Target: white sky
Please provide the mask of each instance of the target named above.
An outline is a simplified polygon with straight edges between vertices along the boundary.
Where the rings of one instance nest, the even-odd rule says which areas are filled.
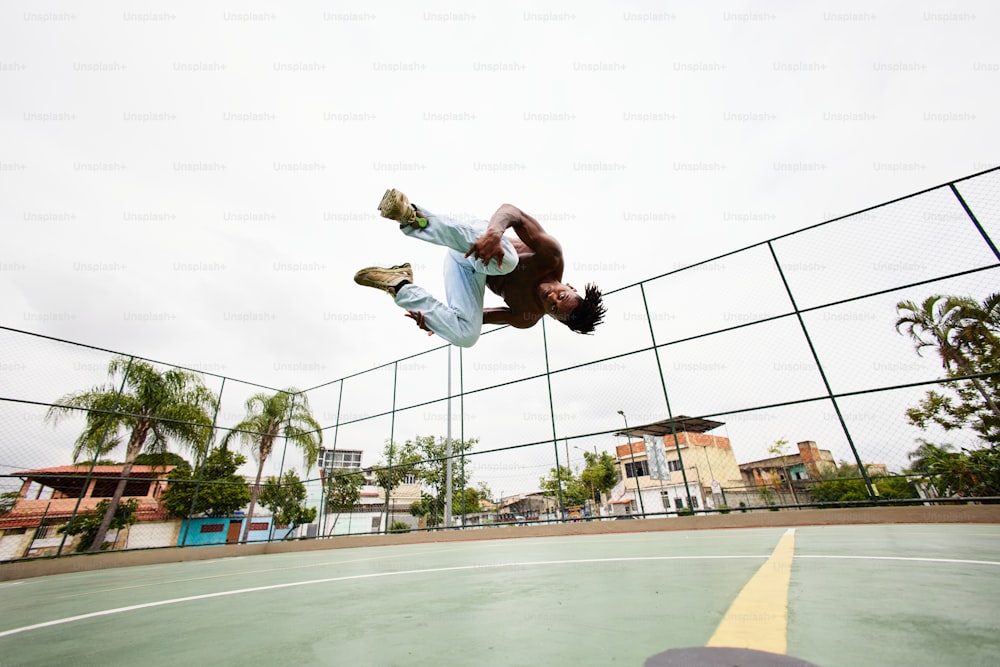
[[[568,282],[612,289],[999,164],[1000,57],[994,45],[999,9],[993,2],[911,3],[431,3],[77,3],[5,2],[0,10],[0,269],[0,324],[268,385],[310,387],[442,344],[418,331],[385,295],[353,284],[354,271],[371,263],[413,262],[418,282],[439,293],[441,250],[404,239],[374,212],[385,187],[398,187],[431,210],[486,218],[504,201],[533,214],[565,247]],[[814,394],[823,387],[794,364],[809,362],[797,323],[787,318],[768,330],[677,351],[665,364],[682,377],[675,413],[700,414]],[[617,427],[618,408],[653,421],[666,415],[652,356],[611,362],[586,380],[553,377],[559,438]],[[733,259],[723,273],[693,272],[662,292],[652,307],[662,341],[703,317],[721,327],[767,311],[738,295],[760,295],[758,277]],[[44,401],[100,381],[107,358],[4,334],[2,395]],[[552,437],[544,380],[466,401],[466,432],[492,447]],[[628,291],[593,339],[548,326],[555,367],[600,358],[650,344],[637,291]],[[545,369],[537,330],[491,334],[465,355],[477,386]],[[740,461],[758,458],[775,438],[823,440],[832,423],[826,413],[742,420],[757,429],[732,433],[740,419],[726,420]],[[31,467],[65,462],[54,430],[10,406],[0,464]],[[894,295],[877,312],[898,364],[911,364],[918,380],[934,377],[936,365],[916,358],[892,330]],[[342,431],[338,447],[365,447],[370,465],[389,430],[387,418]],[[771,345],[791,356],[778,364],[764,354],[748,377],[768,369],[780,375],[742,389],[724,373]],[[410,367],[412,402],[441,396],[443,351],[432,365]],[[419,410],[397,419],[397,438],[443,428],[444,414]],[[552,464],[539,453],[525,457],[531,470],[513,482],[494,470],[493,485],[529,485]],[[828,285],[842,280],[821,270],[821,256],[799,260],[800,277]],[[356,416],[373,413],[385,387],[376,383],[354,396]],[[337,397],[332,389],[313,398],[322,423],[333,423]],[[240,417],[239,402],[250,390],[230,387],[229,423]],[[523,469],[509,453],[492,465],[515,478]],[[886,372],[851,388],[894,384]],[[684,373],[710,383],[685,393]],[[620,381],[652,372],[651,388]],[[699,283],[725,286],[697,302]],[[901,429],[897,402],[886,408]]]

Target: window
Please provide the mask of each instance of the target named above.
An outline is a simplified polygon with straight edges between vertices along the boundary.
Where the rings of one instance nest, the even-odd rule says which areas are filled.
[[[678,497],[674,499],[675,505],[675,509],[679,510],[684,508],[685,507],[684,503],[684,499],[680,497]]]
[[[416,474],[410,473],[404,476],[402,483],[405,484],[411,485],[416,483]]]
[[[692,507],[694,509],[698,509],[699,507],[699,501],[697,496],[692,495],[691,497]]]
[[[626,463],[625,466],[626,477],[630,478],[634,477],[645,476],[649,474],[647,461],[638,461],[634,463]]]
[[[343,469],[359,469],[361,466],[361,458],[362,452],[359,450],[323,450],[319,459],[320,466],[326,469],[336,468]]]
[[[682,467],[680,460],[668,460],[667,464],[669,472],[677,472],[681,471]]]

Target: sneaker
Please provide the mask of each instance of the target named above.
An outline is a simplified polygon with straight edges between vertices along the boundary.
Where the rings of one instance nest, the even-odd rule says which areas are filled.
[[[409,201],[405,194],[395,189],[388,189],[383,196],[378,207],[381,216],[399,222],[401,226],[413,225],[422,228],[427,226],[427,220],[419,216],[417,210]]]
[[[413,281],[412,267],[408,262],[404,264],[390,267],[368,267],[360,270],[354,275],[354,280],[357,284],[383,290],[395,298],[398,288],[402,287],[404,283]]]

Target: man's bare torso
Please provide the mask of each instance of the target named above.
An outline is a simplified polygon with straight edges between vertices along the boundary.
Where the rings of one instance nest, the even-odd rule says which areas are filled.
[[[510,239],[518,253],[519,263],[516,269],[508,275],[491,276],[487,278],[486,284],[492,292],[504,299],[512,314],[532,324],[543,317],[545,310],[537,295],[539,284],[546,280],[561,281],[564,267],[563,259],[561,253],[555,256],[541,256],[533,251],[518,238]]]

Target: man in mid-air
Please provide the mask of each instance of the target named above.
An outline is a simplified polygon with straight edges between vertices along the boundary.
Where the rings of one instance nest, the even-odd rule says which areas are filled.
[[[488,221],[462,221],[434,214],[424,208],[411,204],[404,193],[389,188],[377,208],[383,217],[398,222],[402,232],[408,236],[449,248],[445,262],[446,303],[440,301],[415,283],[410,263],[389,267],[369,267],[358,271],[354,278],[356,283],[386,291],[419,327],[459,347],[471,347],[478,339],[483,324],[507,324],[521,329],[533,327],[545,314],[555,318],[576,332],[589,334],[602,322],[605,311],[600,290],[593,284],[586,284],[584,296],[570,285],[562,282],[564,262],[561,246],[534,218],[509,204],[502,205]],[[483,309],[485,287],[504,299],[507,307]],[[518,238],[506,238],[503,233],[511,227]]]

